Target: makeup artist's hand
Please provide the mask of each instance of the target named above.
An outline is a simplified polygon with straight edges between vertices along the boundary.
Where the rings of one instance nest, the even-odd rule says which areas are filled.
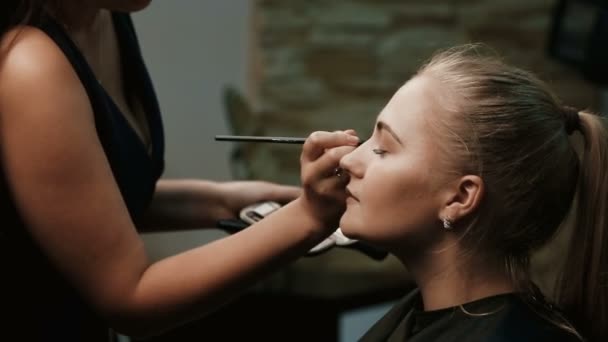
[[[326,132],[319,131],[311,134],[304,144],[300,160],[301,164],[301,180],[303,188],[302,200],[303,204],[313,217],[323,223],[324,227],[331,229],[336,229],[340,218],[345,208],[345,187],[348,182],[348,174],[343,172],[339,168],[339,161],[345,155],[351,152],[357,147],[359,140],[354,130]]]
[[[262,181],[232,181],[221,184],[222,190],[223,200],[226,208],[232,217],[238,217],[240,210],[249,205],[260,202],[267,201],[272,201],[284,204],[291,201],[301,195],[302,189],[298,187],[278,184]]]

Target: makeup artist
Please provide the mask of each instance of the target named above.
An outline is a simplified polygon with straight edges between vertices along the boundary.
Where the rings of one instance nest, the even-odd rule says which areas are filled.
[[[137,43],[136,33],[128,13],[146,8],[150,0],[3,0],[0,5],[0,265],[2,271],[0,299],[5,317],[0,322],[0,339],[18,334],[20,341],[108,341],[113,329],[126,335],[145,336],[160,332],[208,313],[245,290],[257,280],[300,256],[333,231],[336,225],[321,225],[342,208],[344,181],[331,174],[339,159],[351,147],[342,147],[329,154],[304,145],[302,189],[263,182],[233,182],[219,183],[201,180],[159,180],[163,169],[163,135],[159,107]],[[176,228],[212,227],[218,219],[233,218],[243,206],[262,200],[292,201],[277,213],[241,232],[154,263],[148,259],[138,232]],[[331,146],[357,143],[357,138],[342,131],[316,138]],[[289,219],[298,214],[297,223]]]

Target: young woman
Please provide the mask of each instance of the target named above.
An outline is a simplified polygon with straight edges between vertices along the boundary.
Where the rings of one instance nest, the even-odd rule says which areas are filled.
[[[507,65],[494,57],[481,53],[478,46],[466,46],[439,53],[396,93],[379,115],[373,136],[354,151],[342,158],[340,165],[349,177],[347,207],[339,225],[345,235],[381,246],[396,255],[408,269],[418,288],[408,295],[363,337],[362,341],[551,341],[572,340],[605,341],[608,336],[608,171],[608,137],[605,118],[564,107],[542,82],[529,73]],[[556,298],[545,299],[530,279],[530,255],[553,237],[573,204],[576,203],[576,223],[567,259]],[[573,134],[582,135],[585,148],[578,154],[571,140]]]
[[[0,246],[0,301],[4,315],[0,323],[0,340],[47,341],[108,341],[110,327],[128,335],[143,336],[153,334],[207,313],[234,297],[263,276],[303,254],[335,229],[337,222],[325,224],[338,217],[343,206],[343,181],[330,175],[341,155],[353,148],[342,147],[327,155],[309,143],[303,155],[305,173],[302,196],[265,220],[242,232],[155,263],[148,260],[137,232],[155,229],[213,227],[219,219],[234,217],[243,206],[263,200],[289,201],[300,194],[300,189],[261,182],[236,182],[220,183],[198,180],[159,180],[163,167],[163,136],[158,104],[138,47],[134,28],[127,12],[138,10],[148,6],[148,0],[3,0],[0,5]],[[341,132],[316,137],[325,146],[357,144],[358,138]]]

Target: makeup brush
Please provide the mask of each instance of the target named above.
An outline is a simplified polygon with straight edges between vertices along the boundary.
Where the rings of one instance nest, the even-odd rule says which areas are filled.
[[[216,141],[233,141],[256,142],[270,142],[274,143],[295,144],[303,144],[307,138],[297,137],[284,137],[262,136],[247,136],[225,135],[216,135],[215,138]]]
[[[300,137],[290,137],[268,136],[248,136],[226,135],[216,135],[215,138],[216,141],[232,141],[239,142],[237,141],[248,142],[268,142],[272,143],[293,144],[303,144],[306,140],[306,138]],[[364,142],[359,142],[359,146]]]

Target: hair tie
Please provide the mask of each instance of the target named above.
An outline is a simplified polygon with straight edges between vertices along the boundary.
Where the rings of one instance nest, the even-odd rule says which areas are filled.
[[[572,133],[576,130],[580,130],[580,120],[579,111],[576,109],[572,107],[568,106],[564,106],[563,109],[562,109],[565,121],[565,129],[568,135]]]

